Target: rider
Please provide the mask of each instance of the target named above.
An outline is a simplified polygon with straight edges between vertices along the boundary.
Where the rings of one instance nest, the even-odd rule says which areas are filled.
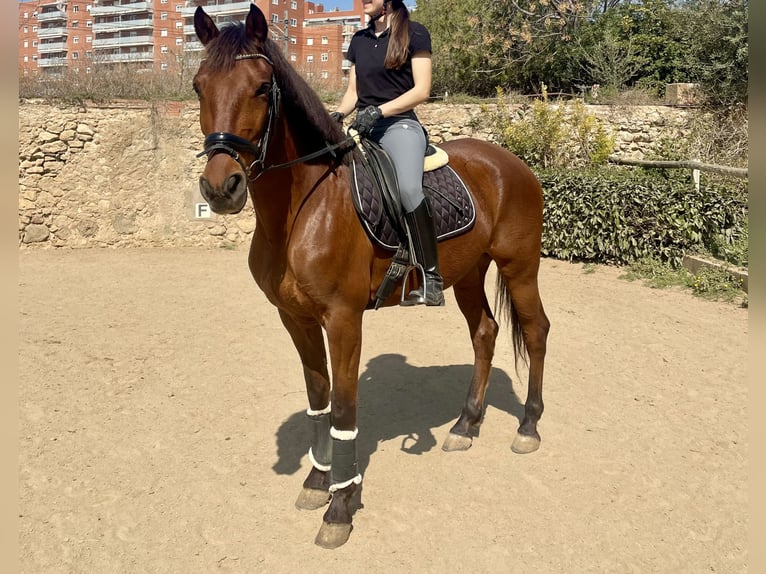
[[[424,195],[422,186],[424,153],[427,145],[426,134],[413,109],[429,97],[431,86],[431,39],[428,30],[421,24],[410,20],[409,12],[402,0],[363,0],[364,11],[370,18],[369,25],[354,35],[348,49],[348,59],[351,63],[347,89],[336,111],[331,114],[339,122],[356,108],[357,114],[352,126],[359,134],[379,143],[389,154],[396,170],[405,216],[411,235],[416,258],[424,270],[424,286],[410,292],[402,304],[439,306],[444,305],[443,282],[438,266],[437,240],[430,204]]]

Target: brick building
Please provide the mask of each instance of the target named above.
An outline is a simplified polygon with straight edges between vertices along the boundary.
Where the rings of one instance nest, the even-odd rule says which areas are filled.
[[[194,33],[193,14],[199,4],[219,25],[231,20],[245,20],[252,0],[20,0],[19,5],[19,74],[38,74],[59,75],[69,71],[89,73],[97,66],[128,65],[136,69],[164,73],[176,73],[180,67],[194,64],[202,48]],[[279,42],[293,66],[314,84],[332,89],[341,88],[349,66],[345,54],[351,37],[366,21],[361,0],[355,0],[353,10],[325,12],[323,4],[301,0],[254,0],[271,24],[272,38]]]

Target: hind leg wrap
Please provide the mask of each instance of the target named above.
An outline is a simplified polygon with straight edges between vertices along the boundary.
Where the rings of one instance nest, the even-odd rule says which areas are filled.
[[[332,440],[332,460],[330,492],[334,492],[340,489],[346,488],[352,484],[361,484],[361,475],[358,473],[356,441],[358,430],[348,431],[340,431],[331,426],[330,433]]]
[[[313,466],[318,470],[326,472],[330,470],[332,461],[332,452],[333,448],[330,432],[331,425],[330,418],[330,405],[321,411],[307,410],[307,415],[309,419],[311,427],[311,445],[308,452],[309,458]]]

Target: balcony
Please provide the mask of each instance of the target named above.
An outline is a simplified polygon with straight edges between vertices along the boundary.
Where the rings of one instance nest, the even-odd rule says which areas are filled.
[[[48,27],[46,28],[38,28],[37,35],[39,39],[61,37],[67,37],[67,27]]]
[[[64,57],[59,57],[57,58],[50,58],[38,59],[37,62],[38,67],[61,67],[67,65],[67,59]]]
[[[144,52],[121,53],[109,54],[99,54],[93,58],[93,63],[117,63],[148,62],[152,62],[154,58],[153,52],[149,51]]]
[[[212,17],[216,15],[241,13],[243,17],[249,12],[251,1],[242,1],[226,4],[202,6],[206,13]],[[192,17],[196,10],[196,6],[190,7],[182,7],[180,12],[183,17]]]
[[[105,22],[94,22],[92,27],[95,34],[101,33],[116,32],[133,29],[149,28],[153,27],[153,18],[140,18],[142,19],[125,20]]]
[[[41,23],[44,22],[56,21],[61,20],[66,21],[66,15],[63,11],[56,10],[43,13],[38,13],[37,17],[37,21]]]
[[[128,36],[109,38],[97,38],[93,40],[93,45],[94,49],[116,48],[119,47],[145,45],[153,45],[153,37],[150,35],[137,36]]]
[[[95,18],[97,16],[102,16],[122,14],[129,14],[147,12],[151,11],[151,3],[147,2],[135,2],[131,3],[117,4],[105,6],[93,6],[90,11],[91,15]]]
[[[192,52],[199,51],[203,50],[203,45],[198,41],[186,41],[184,44],[184,52]]]
[[[38,53],[42,54],[42,53],[65,52],[67,51],[67,42],[53,42],[51,43],[40,43],[38,46]]]

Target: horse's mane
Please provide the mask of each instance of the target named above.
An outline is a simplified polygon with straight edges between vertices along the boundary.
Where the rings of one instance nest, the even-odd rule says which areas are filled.
[[[285,57],[277,43],[268,38],[262,46],[247,37],[244,22],[232,22],[222,26],[217,37],[206,46],[205,58],[208,65],[215,69],[230,70],[234,65],[236,55],[261,52],[273,62],[276,82],[281,92],[282,110],[299,149],[299,153],[303,155],[319,150],[328,143],[333,144],[343,141],[346,137],[338,123],[333,121],[317,94],[295,70]]]

